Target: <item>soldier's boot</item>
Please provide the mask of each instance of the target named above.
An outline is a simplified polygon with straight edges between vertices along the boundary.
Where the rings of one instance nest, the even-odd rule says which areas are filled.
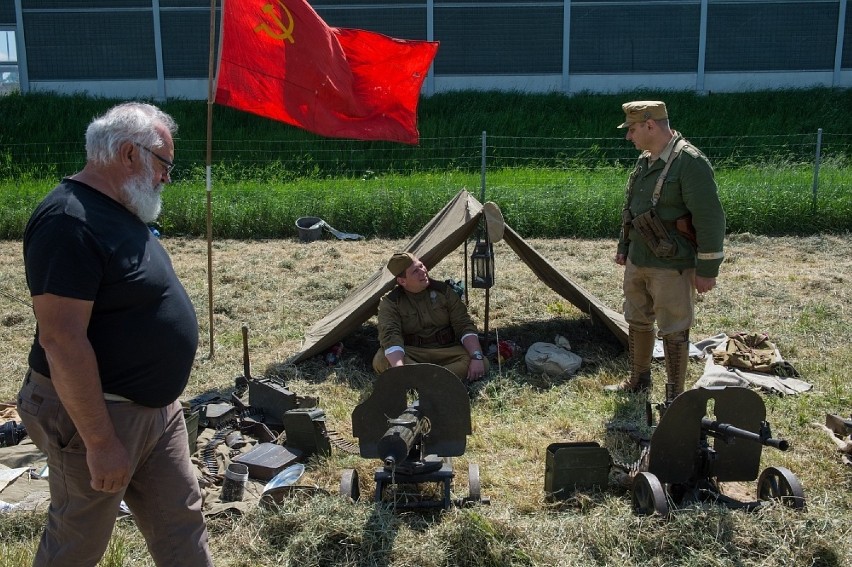
[[[683,393],[684,389],[689,357],[689,330],[679,332],[670,334],[662,337],[666,371],[667,377],[667,381],[665,389],[666,393],[666,403],[670,403],[679,395]]]
[[[651,365],[655,340],[655,334],[653,330],[638,330],[630,328],[628,332],[628,353],[630,369],[630,376],[619,384],[604,386],[605,390],[611,392],[619,392],[636,393],[649,391],[652,387],[651,370]]]

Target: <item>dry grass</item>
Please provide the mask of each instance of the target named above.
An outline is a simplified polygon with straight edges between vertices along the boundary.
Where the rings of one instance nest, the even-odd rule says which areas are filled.
[[[803,481],[809,508],[800,514],[776,505],[751,514],[713,506],[687,508],[668,521],[632,516],[627,492],[614,486],[552,505],[543,496],[545,449],[551,442],[595,440],[607,446],[616,459],[630,461],[638,454],[634,443],[605,431],[608,420],[643,420],[645,406],[635,399],[602,395],[599,385],[619,380],[627,369],[625,352],[607,333],[538,281],[503,243],[497,245],[498,284],[491,292],[490,329],[524,347],[563,334],[586,362],[572,380],[554,380],[528,374],[521,360],[513,360],[476,389],[472,399],[474,429],[464,456],[455,459],[454,493],[467,495],[467,463],[476,462],[480,468],[483,495],[491,498],[491,506],[451,510],[443,514],[395,514],[364,502],[354,506],[332,496],[293,500],[275,513],[256,511],[240,519],[218,518],[211,521],[212,544],[218,565],[627,565],[852,565],[849,520],[851,477],[828,439],[809,425],[829,412],[849,416],[852,406],[850,338],[852,329],[849,236],[770,238],[745,234],[730,236],[718,287],[700,301],[693,340],[725,331],[763,331],[769,335],[815,390],[796,397],[763,396],[774,433],[791,441],[792,451],[763,450],[763,466],[786,466]],[[380,239],[358,242],[327,240],[306,244],[294,240],[216,242],[213,247],[215,356],[210,360],[206,242],[167,238],[163,242],[197,307],[202,342],[186,397],[232,386],[235,377],[243,374],[241,325],[248,324],[253,375],[274,370],[300,395],[318,395],[330,428],[349,436],[351,411],[372,382],[368,360],[376,346],[371,324],[345,342],[344,359],[334,368],[316,359],[292,368],[281,364],[299,348],[302,332],[382,265],[388,255],[406,242]],[[13,399],[23,373],[35,321],[28,307],[12,298],[28,301],[22,268],[20,241],[0,244],[0,401]],[[534,240],[530,243],[556,266],[617,310],[621,306],[620,268],[613,263],[614,241]],[[329,458],[311,462],[303,481],[336,493],[342,468],[355,467],[360,473],[362,494],[371,495],[373,462],[335,451]],[[37,518],[14,520],[0,518],[2,565],[27,565]],[[145,564],[144,546],[131,523],[121,525],[113,538],[127,564]],[[463,279],[463,257],[460,249],[432,270],[433,277]],[[481,325],[484,315],[484,293],[470,289],[471,311]],[[661,369],[657,367],[653,399],[662,399]],[[690,366],[690,380],[701,375],[701,363]],[[754,486],[737,486],[737,490],[754,493]]]

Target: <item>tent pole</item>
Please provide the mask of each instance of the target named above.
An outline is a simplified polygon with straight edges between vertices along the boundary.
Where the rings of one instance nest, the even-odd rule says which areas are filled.
[[[465,295],[464,300],[466,305],[469,305],[468,284],[468,272],[469,268],[468,259],[468,241],[465,237],[464,246],[464,254],[463,252],[464,260],[464,293]]]
[[[481,154],[481,194],[480,201],[483,205],[485,201],[486,177],[487,131],[482,131]],[[490,288],[485,288],[484,338],[486,343],[483,347],[488,353],[488,331],[490,300]],[[486,226],[485,233],[485,237],[489,247],[492,251],[493,258],[493,249],[491,248],[490,239],[488,235]],[[486,223],[484,215],[480,220],[480,233],[483,232],[482,225]]]
[[[485,202],[486,174],[486,131],[482,131],[481,154],[481,192],[480,201],[483,205]]]
[[[485,345],[482,345],[486,352],[488,352],[489,338],[489,318],[490,288],[485,288],[485,308],[484,327],[484,331]]]

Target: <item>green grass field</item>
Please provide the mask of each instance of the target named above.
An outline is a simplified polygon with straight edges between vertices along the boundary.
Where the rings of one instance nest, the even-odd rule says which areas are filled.
[[[209,518],[210,544],[219,566],[483,567],[536,566],[841,567],[852,563],[850,473],[827,436],[812,425],[829,413],[848,416],[852,405],[849,345],[852,260],[844,253],[852,231],[852,135],[844,133],[852,91],[813,90],[735,95],[648,92],[601,96],[520,95],[513,93],[454,93],[423,100],[420,109],[421,145],[412,147],[325,139],[216,106],[211,192],[205,182],[205,102],[171,101],[163,105],[180,123],[174,183],[164,192],[163,242],[198,312],[200,345],[184,400],[210,391],[228,395],[245,366],[241,327],[249,326],[253,376],[281,376],[294,393],[319,398],[330,428],[352,440],[351,414],[375,383],[369,360],[377,346],[373,320],[345,339],[342,359],[331,367],[319,356],[294,366],[282,362],[300,349],[305,331],[367,279],[462,187],[479,196],[483,190],[481,133],[488,130],[484,197],[499,204],[509,224],[560,270],[616,311],[621,305],[621,269],[612,262],[626,175],[637,154],[616,129],[625,99],[666,99],[675,127],[701,147],[714,162],[729,231],[718,287],[698,301],[694,340],[729,331],[766,332],[814,390],[797,396],[762,395],[774,435],[791,441],[791,451],[763,450],[760,467],[788,467],[802,481],[808,506],[796,511],[773,501],[752,513],[705,502],[676,506],[670,518],[636,516],[631,509],[631,492],[615,481],[553,503],[543,493],[546,447],[555,442],[600,442],[618,462],[633,462],[641,452],[632,438],[606,429],[609,422],[636,424],[646,432],[644,396],[607,396],[600,387],[624,379],[628,366],[623,347],[602,328],[546,286],[502,242],[497,243],[498,277],[490,296],[490,338],[512,340],[523,348],[564,335],[584,362],[576,376],[556,378],[529,372],[520,356],[510,359],[470,392],[473,429],[463,456],[454,458],[453,498],[468,494],[467,464],[478,463],[489,505],[427,513],[401,511],[371,502],[376,461],[340,451],[309,460],[300,485],[329,493],[290,498],[271,511],[252,505],[245,514]],[[42,95],[0,97],[0,289],[0,402],[13,400],[25,368],[35,325],[22,265],[20,236],[33,206],[62,178],[84,165],[83,132],[88,121],[116,101]],[[44,510],[0,514],[0,567],[29,566],[46,519]],[[145,543],[131,518],[119,521],[101,566],[150,565]],[[299,216],[319,216],[338,229],[370,237],[353,243],[325,237],[309,244],[297,241],[294,223]],[[343,469],[359,470],[362,499],[354,504],[337,495]],[[464,277],[465,257],[456,250],[431,271],[439,279]],[[486,312],[483,290],[472,290],[468,308],[481,328]],[[723,482],[726,495],[754,498],[755,482]],[[815,141],[818,129],[824,129],[818,188],[814,194]],[[662,365],[654,364],[653,402],[664,396]],[[205,242],[208,194],[212,204],[213,256]],[[688,386],[702,373],[704,362],[690,362]]]

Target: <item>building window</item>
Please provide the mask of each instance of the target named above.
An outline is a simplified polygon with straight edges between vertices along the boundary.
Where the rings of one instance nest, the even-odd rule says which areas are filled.
[[[14,31],[0,29],[0,95],[19,90],[20,86],[18,68],[16,44]]]

